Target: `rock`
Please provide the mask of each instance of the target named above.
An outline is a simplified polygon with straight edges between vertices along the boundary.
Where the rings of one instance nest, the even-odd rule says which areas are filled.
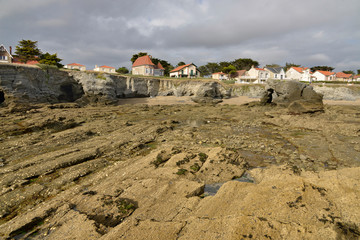
[[[323,95],[315,92],[312,87],[300,82],[296,81],[284,81],[268,80],[266,87],[267,93],[263,97],[261,101],[264,104],[268,103],[271,99],[269,95],[273,90],[272,98],[272,102],[279,106],[288,107],[289,112],[295,114],[309,113],[322,112],[324,108],[322,100]]]
[[[202,104],[217,104],[223,102],[223,100],[221,99],[216,99],[209,97],[192,97],[191,100],[197,103]]]

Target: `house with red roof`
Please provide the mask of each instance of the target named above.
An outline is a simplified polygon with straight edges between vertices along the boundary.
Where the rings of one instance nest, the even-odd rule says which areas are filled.
[[[247,75],[249,76],[249,80],[252,80],[252,82],[257,83],[265,83],[268,78],[269,78],[269,74],[265,69],[261,68],[257,68],[255,67],[253,65],[249,71],[247,71]]]
[[[83,71],[86,71],[86,66],[76,63],[72,63],[71,64],[67,64],[63,67],[66,69],[75,70]]]
[[[112,67],[104,65],[99,67],[96,64],[95,67],[93,70],[99,72],[114,73],[116,72],[114,67]]]
[[[336,75],[336,81],[352,81],[352,79],[353,75],[351,74],[347,74],[343,72],[337,72]]]
[[[170,72],[170,77],[182,78],[184,77],[189,78],[200,77],[200,71],[198,70],[196,65],[192,63],[184,65],[183,65],[176,68],[171,71]]]
[[[151,57],[150,55],[146,55],[136,59],[132,66],[132,74],[135,75],[154,76],[164,76],[164,72],[165,70],[159,61],[156,65],[152,62]]]
[[[12,63],[13,57],[11,54],[11,50],[10,51],[10,52],[7,50],[3,44],[1,44],[0,47],[0,63]],[[9,48],[11,49],[11,47]]]
[[[228,75],[222,72],[217,72],[212,74],[212,79],[221,80],[226,80],[228,79]]]
[[[354,76],[353,77],[353,81],[360,81],[360,75],[359,74]]]
[[[311,71],[309,68],[305,67],[290,67],[286,72],[286,79],[296,80],[301,81],[311,82],[312,78]]]
[[[315,82],[316,81],[332,81],[336,80],[336,74],[334,72],[326,71],[316,70],[318,71],[314,71],[316,72],[312,74],[312,76]]]

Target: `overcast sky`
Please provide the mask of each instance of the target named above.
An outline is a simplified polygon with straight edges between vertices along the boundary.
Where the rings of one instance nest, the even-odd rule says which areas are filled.
[[[0,44],[15,47],[21,39],[29,39],[38,42],[38,47],[44,52],[57,53],[63,64],[76,62],[86,65],[88,69],[93,69],[95,64],[112,66],[117,68],[121,66],[131,67],[130,57],[140,51],[147,52],[154,57],[166,60],[174,65],[181,61],[188,63],[192,62],[199,66],[210,62],[231,61],[238,58],[251,58],[259,62],[261,66],[274,63],[282,65],[289,62],[309,67],[323,65],[335,67],[336,71],[360,69],[360,0],[220,0],[59,0],[0,0]]]

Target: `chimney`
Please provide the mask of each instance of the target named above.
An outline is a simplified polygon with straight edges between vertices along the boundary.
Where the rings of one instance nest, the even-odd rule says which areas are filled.
[[[152,57],[153,56],[149,55],[150,59],[152,59]]]
[[[12,47],[11,46],[9,47],[10,55],[12,55]]]

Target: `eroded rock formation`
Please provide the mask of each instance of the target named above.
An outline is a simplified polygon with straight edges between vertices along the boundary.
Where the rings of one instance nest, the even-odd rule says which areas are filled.
[[[261,100],[262,104],[271,103],[271,102],[283,107],[287,107],[290,112],[295,114],[308,113],[320,112],[324,110],[323,102],[322,101],[323,95],[318,93],[314,91],[312,87],[303,83],[296,81],[287,81],[269,80],[267,83],[265,88],[267,92],[264,95]]]

